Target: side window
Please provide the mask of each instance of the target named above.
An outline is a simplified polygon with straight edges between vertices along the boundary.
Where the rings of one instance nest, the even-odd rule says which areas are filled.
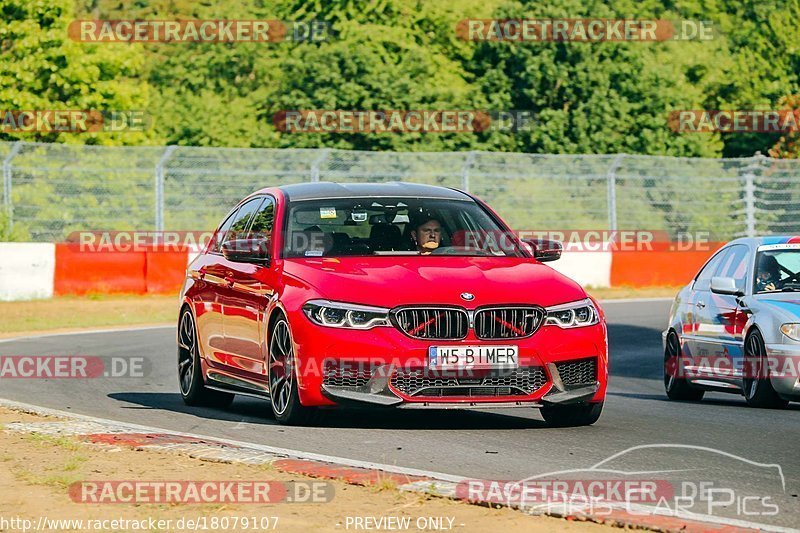
[[[270,237],[273,229],[275,209],[275,201],[270,197],[266,197],[263,203],[254,217],[250,227],[249,234],[253,236],[266,237]]]
[[[725,257],[716,271],[715,276],[729,277],[735,279],[737,288],[745,290],[748,266],[748,249],[746,246],[738,245],[732,247]]]
[[[215,234],[214,238],[215,240],[211,248],[211,251],[216,252],[220,252],[220,248],[223,241],[226,235],[228,235],[230,227],[233,223],[239,210],[236,210],[229,216],[219,228]]]
[[[263,200],[263,198],[254,198],[241,206],[236,214],[233,218],[233,222],[230,226],[225,234],[221,234],[218,240],[224,243],[234,239],[246,238],[246,230],[253,215]]]
[[[705,266],[697,276],[693,286],[693,290],[700,291],[706,291],[710,290],[710,282],[721,262],[731,251],[730,247],[718,252]]]

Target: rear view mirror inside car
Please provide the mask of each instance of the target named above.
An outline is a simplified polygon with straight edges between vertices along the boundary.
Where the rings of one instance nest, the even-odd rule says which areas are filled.
[[[351,219],[353,222],[360,223],[366,222],[368,219],[368,213],[364,210],[353,210],[351,214]]]

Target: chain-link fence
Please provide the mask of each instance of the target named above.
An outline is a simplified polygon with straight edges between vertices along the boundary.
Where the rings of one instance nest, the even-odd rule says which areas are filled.
[[[800,160],[775,160],[760,156],[741,159],[707,159],[619,155],[562,155],[478,152],[410,153],[301,149],[288,150],[181,147],[108,147],[16,142],[0,144],[0,158],[3,162],[3,211],[0,215],[0,237],[21,241],[59,241],[75,230],[211,230],[224,214],[243,196],[262,187],[309,181],[367,182],[406,181],[460,188],[485,199],[516,229],[634,229],[667,231],[672,235],[688,232],[707,232],[713,240],[770,233],[800,233]]]

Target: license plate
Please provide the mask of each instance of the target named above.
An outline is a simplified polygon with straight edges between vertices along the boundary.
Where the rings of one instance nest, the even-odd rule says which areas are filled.
[[[428,349],[429,368],[441,370],[458,369],[502,369],[517,368],[519,364],[519,358],[518,347],[510,345],[494,346],[469,346],[460,345],[456,346],[433,346]]]

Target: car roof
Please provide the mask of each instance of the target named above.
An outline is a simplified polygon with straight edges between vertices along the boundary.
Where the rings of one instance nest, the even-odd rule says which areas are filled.
[[[754,247],[758,247],[764,245],[775,245],[800,243],[800,236],[780,235],[769,235],[771,236],[749,237],[745,237],[734,240],[727,244],[745,244]]]
[[[448,199],[459,200],[471,200],[470,195],[455,189],[421,184],[401,182],[369,183],[310,182],[306,183],[286,185],[279,187],[288,200],[301,200],[356,197],[402,197]]]

